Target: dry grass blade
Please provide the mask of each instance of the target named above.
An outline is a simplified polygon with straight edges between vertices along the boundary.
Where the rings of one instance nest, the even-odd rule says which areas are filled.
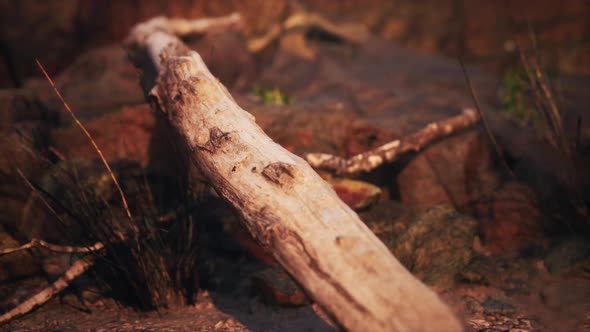
[[[51,205],[45,198],[43,194],[39,193],[37,189],[29,180],[23,173],[20,169],[21,168],[16,168],[17,173],[18,173],[25,182],[33,192],[35,192],[39,194],[39,198],[46,208],[63,224],[64,222],[60,216]]]
[[[507,164],[501,149],[494,136],[483,113],[479,99],[472,84],[471,80],[468,74],[464,64],[462,60],[459,60],[460,65],[464,75],[466,83],[468,87],[478,113],[488,137],[493,145],[495,150],[498,157],[501,161],[503,166],[513,179],[515,175]]]
[[[36,60],[37,64],[50,84],[57,96],[60,100],[68,112],[72,117],[76,123],[81,129],[88,138],[101,159],[103,163],[107,169],[113,181],[119,192],[120,196],[128,217],[131,219],[133,218],[131,213],[126,199],[122,189],[108,162],[107,161],[102,152],[90,134],[85,127],[76,116],[67,103],[64,99],[51,78],[42,65],[39,60]]]
[[[532,93],[538,110],[544,117],[548,126],[551,128],[552,135],[547,138],[553,146],[559,150],[566,158],[571,159],[573,151],[572,147],[569,142],[565,133],[562,115],[554,100],[552,92],[549,88],[545,76],[539,66],[538,60],[534,59],[531,61],[523,49],[518,45],[520,59],[528,78]]]

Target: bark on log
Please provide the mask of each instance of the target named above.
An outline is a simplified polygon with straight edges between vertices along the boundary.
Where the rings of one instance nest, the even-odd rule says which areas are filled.
[[[305,289],[308,293],[336,322],[348,331],[460,331],[463,327],[449,309],[436,294],[411,275],[393,256],[384,244],[374,235],[351,209],[339,199],[330,186],[301,158],[292,154],[271,140],[255,122],[253,117],[237,105],[227,90],[209,71],[198,54],[190,50],[165,26],[148,21],[135,27],[127,40],[133,53],[142,50],[149,54],[152,64],[137,64],[145,70],[155,67],[159,76],[149,95],[156,99],[157,108],[166,114],[169,121],[178,133],[199,167],[217,192],[239,212],[247,229]]]

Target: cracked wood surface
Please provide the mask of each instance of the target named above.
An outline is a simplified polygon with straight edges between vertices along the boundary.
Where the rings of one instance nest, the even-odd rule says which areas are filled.
[[[340,200],[331,187],[301,158],[289,152],[271,140],[256,123],[252,116],[237,105],[227,90],[209,71],[199,55],[191,51],[164,26],[148,23],[137,25],[130,35],[127,42],[137,65],[145,70],[156,67],[157,78],[150,92],[157,109],[165,114],[172,126],[178,132],[187,151],[217,192],[238,211],[250,233],[305,289],[312,298],[343,328],[350,331],[461,331],[462,325],[435,293],[411,275],[347,205]],[[150,63],[142,63],[139,59],[149,59]]]

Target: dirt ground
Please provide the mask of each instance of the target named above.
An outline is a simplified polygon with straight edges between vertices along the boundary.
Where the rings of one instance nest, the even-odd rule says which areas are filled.
[[[142,312],[121,306],[109,299],[99,299],[87,304],[91,312],[82,311],[75,295],[66,295],[61,305],[59,299],[55,299],[40,309],[1,328],[0,331],[81,331],[276,331],[332,331],[337,330],[318,317],[311,306],[297,307],[281,307],[265,304],[258,297],[201,292],[195,305],[173,307],[157,312]],[[542,288],[530,292],[516,291],[511,296],[494,287],[465,285],[451,290],[442,290],[441,295],[463,319],[467,331],[520,331],[590,331],[590,290],[588,279],[570,278],[569,280],[545,279]]]

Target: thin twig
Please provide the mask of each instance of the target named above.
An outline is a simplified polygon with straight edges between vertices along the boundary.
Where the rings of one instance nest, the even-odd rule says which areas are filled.
[[[44,248],[51,251],[61,253],[87,253],[99,251],[104,248],[104,243],[98,242],[93,245],[84,247],[68,246],[63,246],[50,243],[42,240],[37,239],[33,239],[26,244],[16,247],[10,248],[0,249],[0,256],[3,255],[12,253],[33,248],[38,247]]]
[[[557,139],[562,147],[563,152],[565,153],[567,158],[571,157],[571,153],[570,148],[565,138],[563,121],[559,110],[555,102],[552,94],[550,90],[547,85],[546,80],[537,62],[533,62],[533,67],[537,80],[537,84],[540,88],[545,98],[544,99],[548,107],[548,111],[552,120],[555,134]]]
[[[42,65],[38,59],[36,59],[36,62],[58,97],[63,104],[65,108],[69,113],[88,138],[96,151],[100,157],[103,163],[107,169],[113,181],[119,192],[123,204],[129,219],[133,219],[132,215],[129,208],[128,204],[122,189],[108,162],[107,161],[102,152],[88,131],[85,127],[76,116],[67,103],[55,85],[53,81]]]
[[[334,171],[340,174],[354,174],[362,172],[368,172],[387,162],[392,163],[404,154],[410,152],[417,152],[438,139],[452,135],[459,131],[469,128],[479,121],[479,117],[472,109],[467,109],[460,115],[438,122],[431,123],[422,129],[408,136],[387,143],[379,147],[356,155],[349,158],[344,158],[330,154],[320,153],[308,153],[303,156],[306,161],[314,168]]]

